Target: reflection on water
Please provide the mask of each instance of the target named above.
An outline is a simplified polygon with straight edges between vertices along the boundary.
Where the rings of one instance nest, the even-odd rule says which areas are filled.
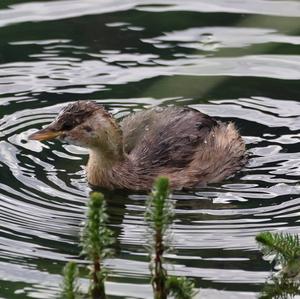
[[[299,233],[300,197],[300,157],[299,150],[300,126],[299,81],[300,77],[299,34],[300,5],[298,1],[237,1],[225,0],[151,1],[71,0],[34,2],[18,1],[0,3],[0,30],[2,43],[0,49],[0,298],[56,298],[61,278],[61,268],[67,260],[76,259],[79,253],[78,235],[84,215],[86,198],[90,191],[85,179],[84,169],[87,159],[86,150],[55,141],[42,143],[26,139],[35,130],[49,123],[66,103],[80,99],[93,99],[101,103],[119,119],[131,112],[157,105],[188,105],[225,121],[234,120],[247,144],[251,158],[249,164],[240,173],[224,182],[195,192],[177,192],[173,197],[176,202],[176,214],[173,228],[175,253],[167,255],[171,273],[194,278],[203,298],[257,298],[269,274],[269,265],[263,261],[254,239],[256,233],[266,230]],[[108,293],[119,298],[151,298],[147,255],[144,248],[145,225],[143,217],[147,195],[127,192],[111,192],[106,194],[111,227],[117,236],[116,257],[107,261],[111,274],[107,286]]]

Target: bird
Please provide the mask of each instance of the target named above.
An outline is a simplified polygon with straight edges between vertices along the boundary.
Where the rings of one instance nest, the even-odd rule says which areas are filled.
[[[46,141],[56,138],[71,144],[89,149],[89,157],[86,169],[87,180],[92,188],[121,189],[140,191],[150,190],[157,176],[164,176],[169,179],[171,189],[177,190],[202,188],[208,184],[220,182],[239,171],[247,162],[246,146],[233,122],[223,122],[215,119],[193,108],[186,106],[157,106],[132,113],[125,117],[119,122],[101,105],[94,101],[82,100],[68,104],[48,126],[30,135],[29,140]]]

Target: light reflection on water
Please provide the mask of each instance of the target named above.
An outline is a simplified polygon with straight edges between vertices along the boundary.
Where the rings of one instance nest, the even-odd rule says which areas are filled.
[[[300,126],[299,81],[300,77],[299,35],[298,20],[300,8],[296,1],[168,1],[100,1],[79,1],[73,0],[13,4],[9,7],[0,6],[0,28],[3,38],[0,55],[0,296],[4,298],[56,298],[63,264],[69,259],[79,259],[78,235],[84,216],[86,198],[90,191],[85,179],[84,168],[88,157],[85,150],[56,141],[43,143],[28,140],[27,137],[37,129],[49,123],[66,103],[80,99],[94,99],[103,104],[118,118],[153,105],[188,105],[225,121],[234,120],[245,139],[250,155],[249,164],[238,174],[220,184],[192,192],[178,192],[173,195],[176,205],[173,242],[175,252],[167,255],[170,273],[193,277],[201,291],[201,298],[255,298],[269,274],[269,267],[261,258],[254,240],[256,233],[266,230],[299,233],[300,197],[300,156],[299,152]],[[108,294],[118,297],[151,298],[147,255],[143,246],[145,242],[145,224],[143,220],[146,195],[120,192],[107,194],[111,226],[117,235],[116,257],[106,262],[112,273],[107,285]]]

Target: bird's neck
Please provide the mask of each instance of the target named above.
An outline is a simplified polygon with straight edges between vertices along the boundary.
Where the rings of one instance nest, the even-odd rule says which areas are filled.
[[[98,168],[96,169],[102,169],[107,170],[111,168],[115,165],[120,163],[125,159],[125,155],[123,151],[120,151],[116,149],[112,149],[111,151],[106,151],[95,149],[91,149],[89,153],[89,159],[88,166],[94,166]]]
[[[127,159],[127,155],[124,153],[123,144],[122,132],[119,130],[114,130],[106,134],[107,138],[103,137],[98,143],[96,147],[91,148],[89,154],[89,160],[87,166],[87,177],[90,184],[95,185],[101,185],[103,186],[108,185],[114,175],[114,173],[118,168],[122,168],[122,166]]]

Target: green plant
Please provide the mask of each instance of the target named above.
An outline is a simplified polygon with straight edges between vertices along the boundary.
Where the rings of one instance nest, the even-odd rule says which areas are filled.
[[[82,252],[92,263],[90,275],[91,279],[90,289],[90,293],[93,299],[99,298],[106,299],[104,283],[107,275],[106,271],[103,267],[103,260],[112,254],[112,250],[110,247],[115,241],[112,231],[107,226],[107,222],[108,218],[106,210],[106,205],[103,194],[97,192],[93,192],[88,203],[87,218],[81,237],[81,245],[83,249]]]
[[[151,259],[150,266],[152,278],[152,283],[155,299],[167,299],[168,295],[172,296],[176,299],[191,299],[196,293],[194,289],[194,283],[190,280],[184,277],[180,277],[169,276],[163,265],[164,260],[163,256],[170,248],[170,233],[169,229],[173,221],[173,205],[169,197],[169,179],[161,177],[156,180],[153,190],[148,200],[145,215],[145,219],[148,224],[150,240],[149,252]],[[107,272],[103,266],[104,259],[112,255],[111,245],[115,242],[112,231],[107,226],[108,217],[106,209],[106,204],[103,194],[96,192],[91,193],[86,216],[86,221],[81,236],[81,240],[82,252],[87,259],[92,262],[90,273],[90,285],[89,292],[92,299],[106,299],[105,287],[104,283],[107,275]],[[67,299],[78,299],[78,270],[77,265],[73,262],[69,262],[64,269],[64,281],[63,285],[62,298]]]
[[[300,288],[299,281],[294,279],[299,276],[300,270],[300,241],[298,235],[294,234],[294,235],[291,234],[263,232],[256,236],[256,240],[259,244],[264,254],[273,257],[272,260],[274,260],[281,266],[282,270],[267,281],[260,295],[259,299],[266,299],[270,298],[275,299],[284,299],[293,298],[297,295],[300,295]]]
[[[177,299],[189,299],[193,297],[195,293],[193,289],[194,283],[184,278],[178,278],[169,276],[163,265],[164,260],[163,256],[170,248],[170,232],[169,230],[172,223],[174,214],[173,205],[169,197],[169,180],[165,177],[159,177],[155,182],[152,192],[149,197],[145,214],[145,221],[147,222],[149,231],[149,254],[151,259],[150,264],[150,268],[152,279],[151,281],[155,299],[166,299],[170,293],[172,295]]]
[[[262,232],[256,236],[256,240],[260,245],[264,254],[271,256],[273,255],[276,262],[282,266],[282,274],[288,277],[293,277],[298,275],[300,271],[300,241],[298,235],[278,233]]]
[[[78,279],[79,273],[78,268],[75,262],[68,262],[65,266],[63,270],[63,274],[64,278],[62,286],[62,296],[60,296],[64,299],[74,299],[78,298],[78,290],[79,288],[78,283]]]
[[[281,278],[273,277],[272,280],[265,284],[265,285],[259,297],[261,299],[290,299],[297,295],[300,295],[299,282],[283,278]]]
[[[194,297],[197,293],[194,288],[195,288],[195,286],[193,282],[185,277],[179,277],[169,276],[167,282],[167,289],[172,296],[176,299],[190,299]]]

